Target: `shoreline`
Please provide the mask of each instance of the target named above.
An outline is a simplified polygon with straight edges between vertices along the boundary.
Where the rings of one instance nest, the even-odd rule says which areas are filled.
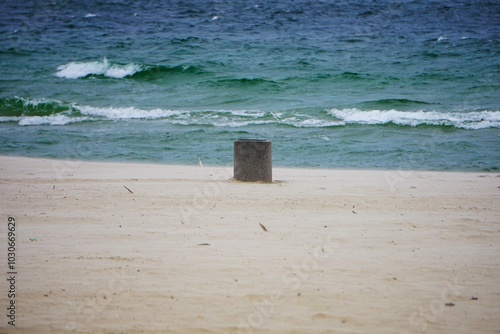
[[[323,171],[342,171],[365,172],[381,172],[424,173],[461,173],[468,174],[472,173],[481,174],[500,174],[500,170],[483,170],[461,169],[451,169],[447,170],[437,169],[398,168],[391,168],[381,167],[377,168],[345,167],[324,167],[302,166],[287,166],[277,165],[273,163],[273,170],[300,170]],[[17,159],[40,160],[52,161],[55,163],[59,163],[71,165],[76,164],[105,164],[149,166],[155,166],[196,168],[200,167],[199,162],[187,163],[170,163],[158,161],[153,161],[147,160],[143,161],[135,160],[128,161],[120,160],[95,160],[75,159],[33,156],[15,155],[6,155],[0,154],[0,159]],[[203,163],[203,168],[224,169],[233,169],[233,160],[226,165],[215,165]]]
[[[126,333],[265,333],[328,332],[387,333],[406,332],[459,333],[500,331],[500,292],[498,286],[500,274],[500,172],[474,172],[273,168],[273,184],[245,183],[231,180],[233,167],[194,166],[62,160],[0,156],[0,191],[2,224],[1,235],[7,235],[7,219],[12,216],[16,222],[16,333],[39,332]],[[0,328],[14,332],[4,315]],[[3,245],[2,258],[6,257],[7,239],[1,238]],[[4,277],[1,294],[9,291]],[[8,307],[6,298],[0,307]],[[8,275],[4,266],[2,277]]]

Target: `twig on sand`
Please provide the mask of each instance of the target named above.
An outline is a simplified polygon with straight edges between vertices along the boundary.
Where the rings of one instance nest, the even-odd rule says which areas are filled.
[[[134,192],[129,189],[129,188],[124,185],[124,188],[128,190],[131,194],[134,194]]]

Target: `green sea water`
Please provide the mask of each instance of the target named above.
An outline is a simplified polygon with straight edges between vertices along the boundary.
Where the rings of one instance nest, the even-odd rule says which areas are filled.
[[[6,0],[0,7],[0,154],[89,160],[157,162],[171,164],[196,164],[201,158],[204,164],[227,165],[232,164],[232,142],[241,138],[259,138],[273,141],[273,162],[278,166],[334,168],[368,168],[494,171],[500,168],[500,64],[499,3],[494,1],[310,1],[300,0],[257,3],[246,1],[219,2],[175,1],[160,2],[138,1],[76,1],[20,3]]]

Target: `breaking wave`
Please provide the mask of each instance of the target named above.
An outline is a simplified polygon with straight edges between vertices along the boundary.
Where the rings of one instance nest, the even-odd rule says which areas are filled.
[[[142,80],[146,81],[153,80],[169,75],[181,73],[184,74],[198,74],[203,73],[203,69],[200,67],[185,65],[172,66],[136,64],[135,63],[123,64],[110,62],[104,57],[102,61],[82,62],[72,62],[58,66],[55,75],[58,77],[68,79],[77,79],[91,77],[103,77],[116,79],[129,78]]]
[[[374,125],[393,124],[403,126],[411,126],[413,127],[422,125],[439,126],[449,126],[466,129],[474,130],[488,128],[500,128],[500,111],[485,111],[463,112],[448,112],[426,111],[412,111],[386,110],[370,110],[366,111],[355,109],[331,109],[328,113],[346,124],[363,124]]]
[[[96,121],[151,120],[159,120],[170,124],[185,125],[197,125],[233,128],[256,125],[267,125],[316,128],[335,127],[353,125],[384,125],[391,124],[399,126],[445,126],[471,130],[490,128],[500,128],[500,111],[443,112],[433,111],[403,111],[394,109],[388,110],[362,110],[357,108],[320,110],[316,109],[274,111],[250,110],[179,110],[158,108],[154,109],[144,109],[133,107],[105,107],[83,106],[73,103],[47,99],[28,99],[17,97],[13,98],[0,98],[0,122],[16,122],[20,125],[64,125],[76,123]]]

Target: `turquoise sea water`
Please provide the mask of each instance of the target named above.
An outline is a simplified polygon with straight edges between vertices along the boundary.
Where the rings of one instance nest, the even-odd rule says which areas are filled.
[[[232,164],[232,142],[240,138],[264,138],[272,141],[274,166],[341,168],[373,168],[494,171],[500,169],[500,1],[388,1],[193,1],[88,1],[22,2],[6,0],[0,4],[0,154],[77,159],[197,164],[199,157],[205,164],[228,165]]]

